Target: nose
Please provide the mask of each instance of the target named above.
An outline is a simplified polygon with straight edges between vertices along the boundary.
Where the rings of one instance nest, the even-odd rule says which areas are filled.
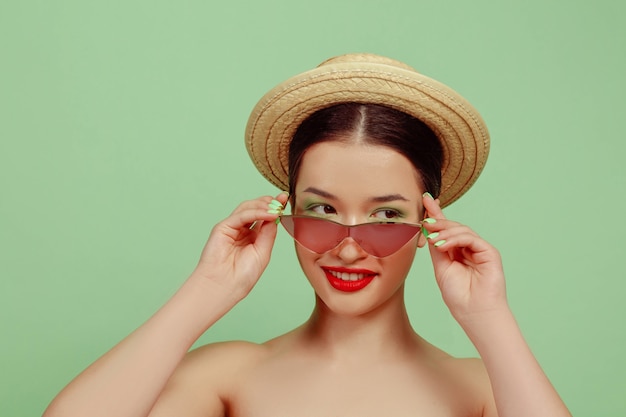
[[[346,263],[352,263],[356,261],[364,258],[370,255],[351,237],[347,237],[342,241],[332,250],[337,257],[341,259]]]

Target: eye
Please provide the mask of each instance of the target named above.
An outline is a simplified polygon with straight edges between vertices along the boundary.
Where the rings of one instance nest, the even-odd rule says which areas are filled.
[[[401,213],[399,211],[392,209],[383,209],[373,213],[372,216],[377,219],[384,220],[392,220],[397,219],[401,217]]]
[[[331,205],[325,204],[317,204],[311,206],[307,208],[307,212],[308,211],[312,212],[318,215],[325,215],[336,214],[336,210]]]

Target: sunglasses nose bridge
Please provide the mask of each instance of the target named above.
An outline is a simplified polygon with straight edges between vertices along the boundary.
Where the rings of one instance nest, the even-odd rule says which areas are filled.
[[[342,245],[346,240],[347,239],[351,237],[351,228],[345,225],[341,225],[335,222],[334,226],[336,227],[335,232],[335,242],[332,248],[330,249],[336,248]]]
[[[357,227],[349,225],[343,225],[343,229],[342,238],[340,244],[344,241],[349,238],[360,246],[362,246],[363,239],[359,237],[358,229],[358,225]]]
[[[341,236],[341,240],[337,243],[336,247],[342,246],[349,242],[358,246],[360,250],[369,253],[363,246],[364,242],[363,237],[359,232],[359,228],[351,225],[342,225],[343,232]]]
[[[332,250],[339,257],[345,259],[355,259],[363,257],[369,255],[369,252],[364,249],[360,242],[359,242],[350,235],[346,235]]]

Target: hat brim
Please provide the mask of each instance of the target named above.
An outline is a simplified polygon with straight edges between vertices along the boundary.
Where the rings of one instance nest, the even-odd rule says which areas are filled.
[[[484,121],[472,105],[452,89],[405,66],[390,64],[391,60],[385,58],[382,62],[374,55],[359,55],[359,60],[334,62],[330,59],[318,67],[293,77],[270,90],[255,106],[248,121],[245,138],[248,152],[257,169],[272,183],[284,191],[288,185],[288,162],[289,144],[299,125],[309,116],[319,110],[336,104],[349,102],[378,104],[387,106],[414,116],[426,124],[440,140],[443,148],[442,188],[439,196],[441,207],[447,206],[455,201],[472,186],[484,168],[490,145],[489,135]]]

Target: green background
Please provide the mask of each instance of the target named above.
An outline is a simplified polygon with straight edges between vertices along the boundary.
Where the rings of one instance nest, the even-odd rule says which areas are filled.
[[[228,214],[241,200],[278,192],[255,172],[242,143],[247,116],[258,99],[275,84],[332,56],[348,52],[372,52],[394,57],[455,88],[480,110],[490,128],[493,145],[487,168],[472,191],[446,211],[448,216],[468,224],[501,249],[505,264],[510,302],[534,352],[575,416],[626,416],[625,243],[625,183],[626,3],[618,1],[417,1],[319,0],[315,2],[279,1],[1,1],[0,12],[0,416],[38,416],[56,393],[76,374],[141,323],[171,295],[191,271],[213,224]],[[262,341],[292,328],[307,318],[313,303],[312,293],[296,262],[290,239],[281,232],[270,266],[253,293],[201,338],[200,343],[233,339]],[[455,355],[475,355],[475,351],[444,306],[434,282],[428,256],[420,252],[408,283],[408,305],[415,328],[427,339]]]

